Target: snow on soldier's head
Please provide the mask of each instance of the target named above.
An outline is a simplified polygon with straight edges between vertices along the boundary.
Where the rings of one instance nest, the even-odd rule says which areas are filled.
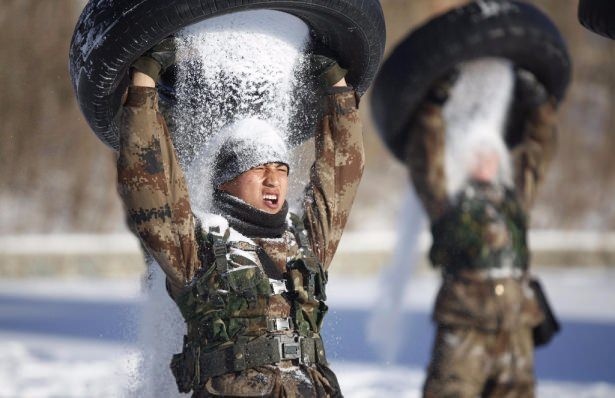
[[[223,132],[223,141],[213,163],[212,181],[213,187],[235,196],[254,207],[268,213],[277,213],[282,207],[286,199],[288,187],[289,159],[289,153],[287,145],[283,137],[275,128],[265,121],[255,118],[246,118],[229,125]]]

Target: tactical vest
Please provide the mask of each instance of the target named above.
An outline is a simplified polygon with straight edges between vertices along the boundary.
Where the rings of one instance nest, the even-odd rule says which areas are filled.
[[[283,280],[270,279],[265,273],[260,260],[265,253],[261,247],[249,241],[229,241],[229,228],[223,234],[219,229],[211,228],[205,233],[197,227],[197,235],[202,237],[200,258],[204,267],[176,300],[187,326],[182,352],[173,356],[171,367],[180,392],[198,391],[208,378],[231,372],[288,360],[298,364],[326,363],[324,347],[319,334],[324,315],[327,311],[325,289],[327,274],[311,250],[305,229],[299,217],[291,214],[291,230],[299,246],[298,255],[287,262]],[[291,316],[287,318],[270,318],[266,315],[268,304],[273,297],[280,295],[291,305]]]
[[[430,260],[434,266],[441,266],[444,274],[454,274],[462,270],[493,270],[500,268],[525,270],[528,264],[529,254],[527,246],[525,214],[513,191],[503,187],[498,199],[494,199],[492,194],[498,188],[486,183],[473,183],[460,194],[455,205],[444,214],[432,227],[433,244],[430,253]]]

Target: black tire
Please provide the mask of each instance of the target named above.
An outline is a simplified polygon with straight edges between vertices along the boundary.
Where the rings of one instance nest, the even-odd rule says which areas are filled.
[[[312,34],[328,46],[338,55],[340,63],[349,69],[347,80],[362,94],[372,82],[382,58],[385,41],[385,27],[382,9],[378,0],[161,0],[90,0],[81,14],[72,39],[69,56],[69,65],[72,84],[82,111],[91,128],[104,143],[117,150],[119,143],[116,116],[120,107],[121,97],[128,83],[127,74],[130,65],[145,51],[167,36],[188,25],[213,17],[234,12],[258,9],[271,9],[290,13],[302,19],[310,26]]]
[[[615,2],[612,0],[580,0],[578,10],[578,17],[581,24],[588,29],[607,38],[615,39]]]
[[[509,59],[518,66],[532,72],[558,101],[562,99],[570,80],[571,66],[566,45],[559,32],[547,16],[533,6],[518,1],[498,0],[482,0],[473,2],[435,17],[411,33],[392,53],[383,65],[374,83],[371,105],[378,131],[388,147],[399,160],[404,160],[407,137],[406,131],[417,107],[422,101],[433,82],[444,76],[459,63],[483,57],[497,57]]]

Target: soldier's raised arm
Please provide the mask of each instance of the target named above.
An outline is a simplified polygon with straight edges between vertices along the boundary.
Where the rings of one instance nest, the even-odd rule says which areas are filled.
[[[455,83],[456,74],[452,74],[435,83],[423,103],[419,106],[409,125],[406,162],[409,173],[417,194],[421,201],[432,223],[439,219],[449,207],[449,200],[446,185],[445,160],[445,137],[446,127],[443,115],[443,105],[448,97],[451,86]]]
[[[120,126],[120,145],[117,165],[118,179],[118,189],[125,206],[133,230],[137,233],[149,252],[163,269],[171,285],[172,291],[177,292],[192,278],[199,265],[196,246],[194,222],[184,175],[179,164],[166,124],[158,109],[158,98],[154,80],[150,77],[160,74],[160,66],[156,67],[156,63],[148,61],[145,56],[135,63],[132,81],[122,112]]]
[[[544,87],[530,74],[518,71],[517,76],[516,100],[529,102],[529,114],[523,126],[522,141],[511,150],[514,169],[514,178],[515,188],[526,213],[528,213],[535,199],[538,188],[543,181],[549,166],[555,153],[557,142],[556,111],[555,99],[549,98]]]
[[[310,182],[307,188],[304,204],[304,223],[309,235],[313,250],[327,270],[339,243],[353,203],[364,168],[364,155],[362,125],[358,110],[358,96],[352,88],[347,86],[344,77],[345,71],[329,58],[324,78],[329,84],[324,102],[324,114],[315,138],[315,161],[311,169]]]

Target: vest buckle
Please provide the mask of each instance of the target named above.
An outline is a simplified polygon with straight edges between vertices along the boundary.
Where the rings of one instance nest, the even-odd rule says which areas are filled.
[[[267,324],[269,333],[270,332],[283,331],[287,331],[292,329],[292,319],[289,317],[285,318],[271,318],[267,319]]]

